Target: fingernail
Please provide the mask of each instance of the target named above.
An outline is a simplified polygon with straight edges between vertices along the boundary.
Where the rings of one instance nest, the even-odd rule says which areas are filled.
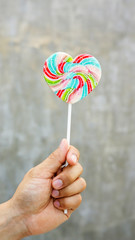
[[[74,154],[72,154],[71,159],[74,164],[77,162],[77,156]]]
[[[58,179],[53,182],[53,187],[56,188],[60,188],[63,184],[62,180]]]
[[[54,200],[54,204],[56,207],[60,207],[60,203],[57,199],[55,202]]]
[[[57,190],[53,190],[52,192],[52,196],[56,197],[59,196],[59,191]]]

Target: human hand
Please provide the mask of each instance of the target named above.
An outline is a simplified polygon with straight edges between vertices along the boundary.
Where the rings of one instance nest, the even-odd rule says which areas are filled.
[[[21,216],[22,228],[24,232],[22,236],[35,235],[44,233],[49,231],[55,228],[64,222],[69,218],[71,214],[80,204],[82,200],[80,193],[85,189],[86,185],[84,178],[80,178],[82,171],[82,167],[78,162],[79,157],[79,153],[77,149],[72,146],[68,149],[68,144],[66,139],[63,139],[59,147],[48,158],[38,165],[30,170],[24,177],[24,178],[18,187],[14,195],[10,201],[10,206],[17,214]],[[66,159],[69,165],[61,171],[61,168]],[[69,209],[66,216],[63,211],[65,209]]]

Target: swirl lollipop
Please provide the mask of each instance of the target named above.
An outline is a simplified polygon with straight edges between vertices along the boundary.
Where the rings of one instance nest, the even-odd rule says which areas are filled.
[[[65,102],[73,104],[87,96],[97,85],[100,79],[101,75],[101,68],[99,63],[96,58],[92,56],[87,54],[83,54],[78,56],[74,59],[69,55],[65,53],[61,52],[57,52],[49,57],[45,62],[43,70],[44,72],[44,77],[46,81],[55,94]]]
[[[54,93],[65,102],[68,103],[68,110],[67,133],[67,138],[69,145],[70,143],[70,138],[71,120],[71,116],[72,104],[77,102],[84,98],[85,97],[96,87],[100,80],[101,76],[101,68],[99,63],[97,59],[94,57],[88,54],[83,54],[79,55],[73,59],[72,58],[69,54],[62,52],[57,52],[52,55],[46,60],[43,68],[44,76],[45,80]],[[67,213],[67,209],[63,212]],[[63,166],[67,166],[67,162],[66,164]]]

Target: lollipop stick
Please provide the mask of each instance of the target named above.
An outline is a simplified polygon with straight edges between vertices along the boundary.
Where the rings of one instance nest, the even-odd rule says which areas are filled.
[[[69,103],[68,106],[68,112],[67,125],[67,137],[68,145],[70,145],[70,140],[71,126],[71,118],[72,108],[72,104]],[[65,167],[69,164],[66,162],[65,165]]]
[[[67,128],[67,139],[69,146],[70,144],[70,140],[71,126],[71,118],[72,108],[72,104],[69,103],[68,106],[68,115]]]
[[[70,140],[71,126],[71,118],[72,108],[72,104],[69,103],[68,106],[68,111],[67,126],[67,137],[68,145],[70,145]],[[67,214],[67,209],[65,209],[64,212],[64,214]],[[66,162],[64,166],[65,167],[69,164]]]

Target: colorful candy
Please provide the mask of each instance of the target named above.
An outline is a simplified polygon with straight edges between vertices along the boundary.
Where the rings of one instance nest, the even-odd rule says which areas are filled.
[[[45,79],[48,84],[55,94],[64,101],[68,103],[75,103],[87,96],[97,85],[100,80],[101,76],[101,68],[99,63],[96,58],[88,54],[84,54],[80,55],[73,59],[72,58],[71,56],[66,53],[62,52],[57,52],[52,55],[46,60],[43,68],[44,76]]]

